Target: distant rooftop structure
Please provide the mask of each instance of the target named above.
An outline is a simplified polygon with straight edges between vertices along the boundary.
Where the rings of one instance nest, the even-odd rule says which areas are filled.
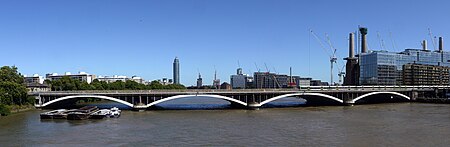
[[[73,79],[75,79],[84,82],[90,83],[95,79],[95,75],[92,75],[85,72],[78,72],[77,74],[73,74],[69,72],[65,72],[65,74],[63,75],[59,75],[56,73],[52,73],[46,74],[46,79],[51,80],[55,80],[60,79],[65,76],[67,76]]]

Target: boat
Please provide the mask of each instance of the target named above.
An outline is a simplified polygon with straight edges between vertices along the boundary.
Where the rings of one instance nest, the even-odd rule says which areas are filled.
[[[67,110],[65,109],[59,109],[55,110],[46,112],[40,114],[40,118],[43,119],[49,119],[58,118],[59,115],[65,112],[67,112]]]
[[[98,110],[91,114],[90,115],[90,119],[102,119],[108,116],[111,112],[111,110],[107,109],[100,109],[102,110]]]
[[[72,120],[81,120],[89,118],[92,113],[96,112],[96,110],[98,110],[97,106],[86,106],[81,108],[68,113],[67,118],[67,119]]]
[[[116,118],[120,117],[121,112],[122,111],[117,108],[118,107],[114,107],[110,109],[103,109],[96,111],[90,115],[90,118],[93,119],[102,119],[106,117],[109,118]]]
[[[111,111],[109,117],[112,118],[116,118],[120,117],[121,113],[121,109],[120,111],[117,107],[113,107],[112,109],[111,107]]]

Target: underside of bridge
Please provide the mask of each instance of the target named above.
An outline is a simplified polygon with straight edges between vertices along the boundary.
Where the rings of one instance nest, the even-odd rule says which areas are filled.
[[[216,95],[174,95],[176,96],[172,96],[160,99],[147,104],[147,109],[165,109],[161,104],[169,103],[173,103],[175,101],[179,101],[174,104],[179,106],[186,105],[192,105],[202,107],[206,109],[211,108],[209,107],[214,107],[214,105],[227,105],[227,108],[244,108],[246,107],[246,103],[236,99],[231,98],[226,96]],[[187,101],[183,100],[185,99],[190,99]],[[203,109],[201,108],[194,108],[197,109]],[[179,108],[174,108],[177,109]]]
[[[386,103],[391,103],[406,102],[410,101],[409,97],[405,97],[404,95],[400,95],[389,93],[378,93],[380,94],[376,94],[365,96],[359,99],[355,99],[354,104],[369,104]]]
[[[336,100],[321,96],[311,95],[301,95],[303,96],[298,96],[301,98],[306,100],[306,101],[305,105],[310,106],[341,106],[344,104],[341,102]]]
[[[124,108],[128,107],[132,108],[133,104],[130,103],[116,98],[106,96],[94,95],[74,95],[72,96],[65,96],[57,98],[58,97],[50,98],[41,98],[41,103],[43,104],[40,104],[39,99],[36,103],[37,108],[38,107],[52,109],[57,109],[64,108],[68,109],[80,107],[80,106],[89,104],[93,104],[93,103],[101,105],[103,103],[109,103],[113,104],[113,102],[115,106],[119,106]]]

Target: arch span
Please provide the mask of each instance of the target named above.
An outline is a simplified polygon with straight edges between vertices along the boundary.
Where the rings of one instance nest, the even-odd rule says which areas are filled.
[[[177,99],[189,97],[205,97],[212,98],[223,99],[232,102],[240,104],[244,106],[247,106],[247,103],[239,100],[234,99],[229,97],[217,95],[175,95],[177,96],[173,96],[165,98],[158,100],[146,105],[146,107],[149,107],[163,102],[172,100]]]
[[[274,97],[266,100],[260,103],[259,106],[261,106],[270,102],[280,99],[293,96],[313,96],[322,97],[328,99],[329,99],[338,103],[343,104],[343,100],[337,98],[326,94],[318,93],[294,93],[290,94],[286,94]],[[306,98],[305,98],[306,100],[308,99]]]
[[[109,100],[124,104],[130,107],[133,107],[133,104],[130,103],[119,99],[117,98],[110,97],[106,96],[96,95],[73,95],[71,96],[66,96],[52,100],[43,104],[42,107],[44,107],[56,102],[69,99],[80,98],[96,98]]]
[[[403,94],[395,92],[370,92],[372,93],[368,93],[360,96],[356,98],[351,101],[350,102],[350,103],[354,103],[361,99],[363,99],[367,97],[372,95],[383,94],[388,94],[395,95],[399,96],[408,100],[412,99],[411,98]]]

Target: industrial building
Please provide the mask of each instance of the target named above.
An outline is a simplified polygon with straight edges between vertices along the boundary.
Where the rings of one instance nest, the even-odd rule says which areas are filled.
[[[350,33],[349,42],[349,57],[344,59],[347,60],[346,69],[346,76],[344,81],[344,85],[405,85],[414,84],[409,80],[416,79],[423,79],[419,73],[413,74],[416,71],[409,71],[411,70],[404,71],[403,67],[410,68],[429,68],[427,67],[442,68],[438,66],[450,67],[450,52],[445,52],[443,48],[443,38],[439,36],[439,46],[438,50],[428,50],[425,39],[422,43],[422,49],[406,49],[401,52],[391,52],[382,50],[378,51],[373,50],[369,52],[366,42],[367,28],[360,28],[361,42],[361,53],[355,56],[354,42],[352,33]],[[424,85],[433,85],[438,83],[432,82],[423,82]],[[450,83],[444,81],[438,84],[448,85]],[[420,74],[429,74],[428,71],[424,71]],[[430,72],[438,72],[432,70]],[[436,78],[435,76],[430,78]]]

